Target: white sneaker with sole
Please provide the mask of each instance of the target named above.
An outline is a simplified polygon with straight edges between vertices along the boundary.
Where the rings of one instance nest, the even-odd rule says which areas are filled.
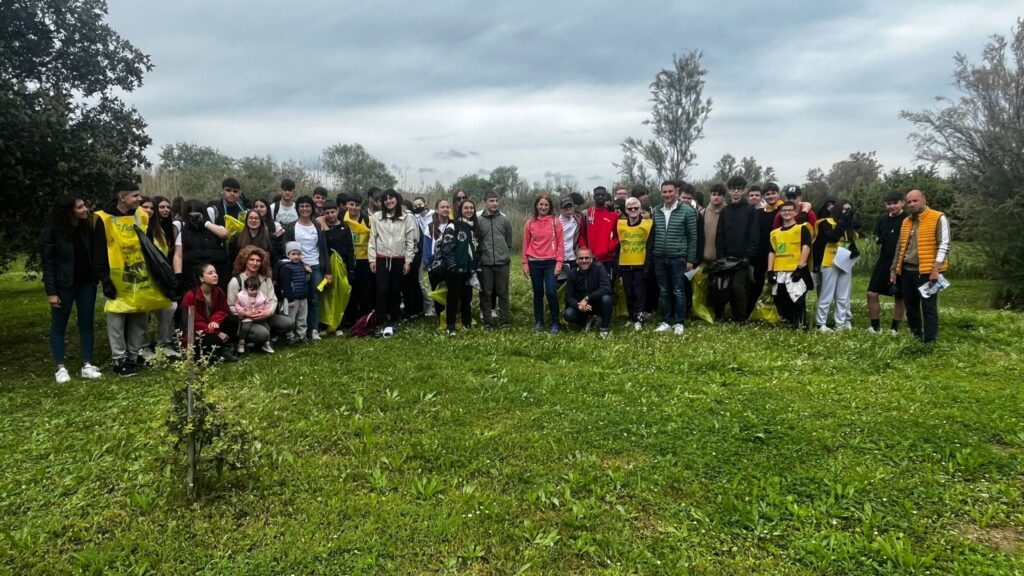
[[[245,343],[244,338],[243,340],[239,340],[239,341],[236,348],[236,352],[239,354],[243,354],[245,351]]]
[[[872,327],[868,327],[866,332],[873,334],[881,334],[881,330],[880,329],[876,329]]]
[[[321,337],[319,331],[317,330],[313,330],[311,334],[311,338],[309,338],[313,341],[321,341]]]
[[[667,323],[663,322],[659,324],[658,324],[654,331],[657,332],[665,332],[669,331],[672,327]]]
[[[62,367],[58,369],[55,375],[56,383],[59,384],[65,384],[71,381],[70,375],[66,367]]]
[[[261,348],[262,351],[268,354],[274,354],[275,352],[274,348],[272,346],[270,341],[267,341]]]
[[[80,373],[81,377],[87,379],[99,379],[102,375],[100,371],[94,366],[89,363],[85,363]]]
[[[673,333],[678,336],[682,336],[685,332],[685,328],[683,324],[676,324],[673,328]]]
[[[642,330],[642,323],[638,321],[634,323],[633,324],[633,329],[638,332]]]
[[[823,333],[830,333],[834,331],[826,325],[820,325],[822,326],[818,326],[817,331]]]
[[[383,329],[383,330],[382,334],[383,338],[391,338],[394,334],[394,329],[392,326],[388,326]]]

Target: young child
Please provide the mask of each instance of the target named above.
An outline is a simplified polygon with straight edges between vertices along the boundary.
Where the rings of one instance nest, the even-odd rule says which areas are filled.
[[[238,293],[235,309],[238,316],[242,319],[238,334],[237,352],[240,354],[245,352],[245,338],[252,326],[253,318],[266,312],[269,307],[269,301],[266,295],[260,291],[260,279],[256,274],[246,278],[243,285],[244,290]],[[266,352],[269,347],[269,342],[263,348]]]
[[[295,321],[295,328],[288,338],[289,343],[295,343],[304,339],[307,329],[308,301],[308,283],[312,270],[310,266],[303,263],[301,257],[301,246],[298,241],[287,242],[285,247],[287,258],[281,262],[279,269],[279,283],[282,289],[289,317]]]

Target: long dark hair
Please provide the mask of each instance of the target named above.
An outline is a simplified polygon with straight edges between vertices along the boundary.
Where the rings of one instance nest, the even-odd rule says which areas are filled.
[[[437,240],[442,236],[442,232],[440,224],[440,215],[439,206],[441,202],[446,202],[446,199],[439,199],[435,204],[435,209],[433,215],[431,216],[430,233],[432,239]],[[451,210],[451,206],[449,204],[449,210]],[[447,218],[447,214],[444,216]]]
[[[150,217],[147,229],[147,236],[155,242],[160,242],[167,246],[171,246],[173,239],[173,231],[168,231],[168,226],[172,226],[170,222],[161,217],[159,207],[162,198],[166,202],[166,198],[158,196],[153,198],[147,197],[143,198],[142,203],[149,202],[153,203],[153,213]]]
[[[73,231],[76,226],[83,225],[91,227],[91,219],[87,219],[82,223],[77,222],[74,213],[78,201],[83,200],[80,196],[68,195],[60,198],[52,207],[50,217],[50,223],[54,230],[69,233]]]
[[[402,215],[403,201],[401,194],[394,189],[389,188],[382,193],[381,204],[381,209],[382,219],[387,218],[394,220],[400,218]],[[396,205],[393,213],[389,213],[386,206],[386,200],[390,197],[394,197],[396,200]]]
[[[253,209],[246,213],[246,221],[243,225],[243,231],[238,235],[237,246],[240,248],[251,245],[260,247],[269,253],[271,248],[268,229],[266,223],[261,214]],[[260,225],[258,228],[258,232],[254,235],[249,228],[247,220],[252,214],[260,218]]]
[[[456,218],[456,222],[460,222],[464,225],[468,225],[472,227],[473,231],[473,235],[476,240],[480,240],[480,230],[478,224],[478,218],[476,209],[476,205],[471,199],[467,198],[463,203],[463,205],[467,203],[471,204],[474,208],[472,216],[468,219],[464,218],[461,213],[462,211],[460,206],[460,211]]]

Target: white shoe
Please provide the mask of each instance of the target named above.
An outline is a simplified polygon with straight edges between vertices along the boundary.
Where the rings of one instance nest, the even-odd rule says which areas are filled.
[[[673,333],[678,336],[682,336],[684,334],[685,328],[683,324],[676,324],[673,328]]]
[[[817,328],[818,333],[819,332],[824,333],[830,333],[834,331],[826,325],[822,325]]]
[[[94,366],[89,363],[85,363],[80,373],[81,377],[87,379],[99,379],[102,375],[100,371]]]
[[[897,336],[898,334],[897,330],[895,329],[890,329],[890,331],[889,331],[891,336]]]
[[[321,341],[321,337],[319,331],[317,330],[313,330],[311,334],[311,338],[309,338],[313,341]]]
[[[143,348],[139,350],[138,355],[140,357],[145,361],[149,361],[153,360],[156,356],[155,352],[152,351],[148,348]]]
[[[873,334],[881,334],[881,330],[880,329],[876,329],[872,327],[868,327],[866,332]]]
[[[169,358],[176,359],[180,359],[182,356],[181,352],[180,352],[171,346],[165,346],[160,349],[164,355]]]
[[[838,326],[837,325],[836,331],[847,331],[852,330],[852,325],[849,323],[845,323]]]
[[[633,327],[634,331],[641,331],[642,329],[642,323],[638,321],[634,323],[633,322]]]
[[[261,348],[262,351],[268,354],[274,354],[275,352],[274,348],[272,346],[270,341],[267,341]]]
[[[244,338],[243,340],[239,340],[239,341],[236,348],[236,352],[239,354],[243,354],[245,351],[245,343]]]
[[[338,337],[343,337],[344,335],[344,331],[341,329],[339,329],[335,331],[335,336]]]
[[[71,381],[70,375],[66,367],[62,367],[55,373],[56,384],[65,384]]]
[[[663,322],[659,324],[658,324],[654,331],[657,332],[665,332],[669,331],[672,327],[667,323]]]
[[[386,326],[388,327],[385,327],[382,333],[383,338],[391,338],[394,334],[394,328],[390,326]]]
[[[425,317],[436,317],[436,313],[434,309],[430,309],[426,310],[424,314]]]
[[[603,330],[600,330],[598,335],[600,339],[605,339],[609,337],[610,332],[607,330],[601,329]]]

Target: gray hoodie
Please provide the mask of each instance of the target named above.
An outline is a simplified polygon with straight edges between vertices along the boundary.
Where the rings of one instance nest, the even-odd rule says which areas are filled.
[[[480,234],[480,264],[486,266],[505,265],[511,263],[512,237],[512,229],[510,221],[501,211],[490,214],[485,210],[478,217],[478,227]]]

